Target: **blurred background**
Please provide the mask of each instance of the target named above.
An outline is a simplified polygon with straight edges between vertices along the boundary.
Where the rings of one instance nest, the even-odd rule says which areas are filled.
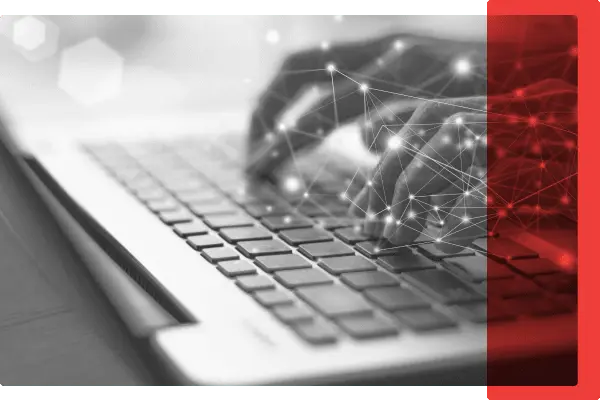
[[[241,126],[261,89],[266,84],[286,55],[296,50],[317,46],[326,52],[332,42],[362,39],[392,32],[424,32],[434,35],[484,38],[486,19],[469,16],[337,16],[11,16],[0,16],[0,101],[5,119],[9,119],[17,132],[38,135],[49,134],[48,125],[78,120],[80,125],[105,117],[113,119],[142,115],[149,118],[159,113],[202,113],[220,116],[216,126],[225,129]],[[60,129],[51,135],[62,135]]]

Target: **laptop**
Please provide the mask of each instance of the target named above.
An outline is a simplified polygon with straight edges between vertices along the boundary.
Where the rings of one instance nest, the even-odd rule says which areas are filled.
[[[363,233],[358,220],[347,215],[348,201],[362,188],[376,159],[362,148],[355,125],[339,129],[319,147],[302,153],[264,180],[245,175],[246,134],[243,127],[231,134],[222,129],[230,117],[198,115],[190,116],[145,116],[129,125],[113,119],[110,130],[92,121],[67,126],[59,141],[48,132],[42,140],[30,140],[19,149],[29,168],[109,256],[176,322],[151,329],[144,339],[157,364],[177,383],[210,385],[307,384],[498,385],[528,384],[563,385],[576,383],[577,317],[577,225],[573,208],[542,217],[533,210],[523,210],[516,225],[508,218],[474,239],[473,244],[456,254],[441,253],[432,242],[438,227],[432,219],[421,236],[410,246],[396,247]],[[100,133],[95,140],[82,131],[87,124]],[[152,129],[133,137],[131,130],[144,131],[149,124]]]
[[[296,159],[294,181],[290,181],[290,169],[283,168],[269,180],[254,180],[244,174],[245,134],[189,135],[171,131],[144,139],[65,140],[49,146],[31,144],[22,151],[31,169],[104,250],[178,323],[152,330],[147,342],[156,360],[176,383],[217,385],[381,383],[404,384],[503,384],[508,372],[530,360],[546,360],[534,368],[542,369],[554,357],[558,357],[562,380],[571,384],[577,375],[570,374],[562,356],[577,361],[576,273],[549,262],[567,250],[576,255],[563,238],[575,235],[576,223],[561,215],[545,219],[546,229],[529,230],[509,226],[496,229],[499,237],[489,238],[484,234],[466,251],[451,256],[435,251],[427,231],[410,247],[388,249],[380,239],[368,238],[356,226],[360,222],[346,215],[347,199],[365,183],[358,161],[340,152],[335,140]],[[505,252],[487,253],[489,240],[498,240]],[[492,298],[510,302],[511,307],[492,311]],[[495,376],[490,375],[494,365],[509,366]],[[310,181],[312,197],[306,198],[304,188]],[[485,294],[493,286],[501,292]],[[355,148],[349,140],[343,150]],[[540,374],[547,378],[553,375],[546,370]]]

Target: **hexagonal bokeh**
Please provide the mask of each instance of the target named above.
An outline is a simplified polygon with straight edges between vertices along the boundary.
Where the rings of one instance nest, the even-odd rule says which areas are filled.
[[[115,51],[97,38],[92,38],[64,50],[61,55],[58,86],[78,102],[84,105],[93,105],[115,97],[120,93],[123,73],[123,58]]]
[[[30,51],[40,46],[44,43],[46,35],[46,28],[44,23],[40,20],[31,16],[27,16],[16,21],[13,26],[13,40],[16,45]]]
[[[36,62],[50,57],[55,54],[58,46],[59,29],[57,25],[47,19],[42,17],[27,16],[15,20],[12,25],[12,38],[15,46],[26,59]]]

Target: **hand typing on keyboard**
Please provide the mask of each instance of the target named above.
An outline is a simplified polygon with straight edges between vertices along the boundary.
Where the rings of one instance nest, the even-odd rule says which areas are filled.
[[[371,173],[366,185],[353,200],[349,211],[353,216],[364,218],[363,232],[369,236],[383,237],[395,245],[409,244],[420,236],[432,219],[438,226],[437,236],[431,238],[442,251],[455,253],[486,233],[489,213],[487,177],[488,162],[487,123],[514,124],[515,130],[494,138],[494,144],[520,157],[518,169],[539,171],[540,153],[528,150],[520,147],[532,145],[530,140],[514,141],[524,129],[538,124],[529,111],[536,110],[542,115],[548,104],[559,120],[539,124],[547,143],[564,147],[564,139],[551,128],[557,126],[567,127],[576,122],[576,87],[562,79],[544,79],[499,96],[488,97],[484,43],[471,43],[410,36],[390,36],[373,41],[335,46],[325,52],[321,48],[291,55],[261,98],[251,120],[247,170],[255,175],[266,175],[297,151],[319,144],[326,135],[342,124],[359,121],[364,142],[368,149],[380,154],[380,161]],[[302,92],[311,85],[317,87],[324,95],[289,127],[277,120]],[[518,182],[523,193],[535,193],[537,181]],[[522,196],[521,204],[533,200],[540,205],[540,196]],[[514,198],[495,192],[489,194],[490,198]],[[504,182],[510,191],[517,183]],[[554,157],[545,164],[562,161]]]

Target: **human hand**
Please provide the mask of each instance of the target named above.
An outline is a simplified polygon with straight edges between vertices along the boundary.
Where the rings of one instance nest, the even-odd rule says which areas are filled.
[[[565,151],[572,143],[576,122],[577,87],[561,80],[548,79],[502,96],[479,96],[449,99],[432,99],[417,106],[411,118],[399,130],[394,131],[393,112],[380,117],[376,125],[365,128],[378,132],[385,130],[392,135],[387,148],[373,172],[368,183],[352,202],[351,214],[365,218],[364,232],[375,237],[383,237],[395,245],[404,245],[412,242],[425,230],[428,219],[436,220],[440,227],[438,234],[432,238],[443,251],[450,253],[459,251],[474,239],[486,233],[489,219],[496,217],[518,205],[527,204],[535,207],[554,206],[561,196],[542,196],[558,187],[556,183],[569,178],[572,155]],[[488,138],[488,126],[492,126],[492,136]],[[550,183],[542,182],[545,176],[551,178]],[[488,184],[488,177],[495,180]]]
[[[287,59],[270,85],[260,98],[251,120],[248,150],[247,171],[258,176],[268,174],[297,151],[320,143],[326,135],[339,126],[351,122],[364,115],[369,108],[379,107],[401,93],[404,99],[414,103],[425,99],[441,97],[461,97],[485,93],[486,81],[482,68],[486,44],[452,41],[406,35],[392,35],[358,43],[335,45],[326,50],[314,49],[294,54]],[[316,88],[323,95],[291,126],[281,126],[279,119],[284,112],[290,108],[301,94],[309,88]],[[363,137],[370,150],[377,152],[383,151],[386,140],[385,133],[374,138],[372,130]],[[407,121],[415,108],[410,108],[396,115],[403,121]]]

